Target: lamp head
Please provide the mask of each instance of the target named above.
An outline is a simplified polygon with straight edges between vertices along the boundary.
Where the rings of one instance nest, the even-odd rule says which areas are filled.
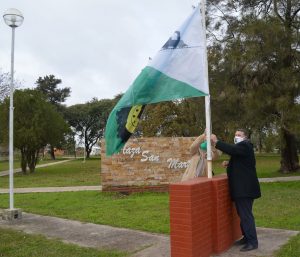
[[[13,28],[15,28],[21,26],[23,22],[24,18],[23,14],[18,10],[14,8],[11,8],[6,11],[5,12],[3,15],[4,20],[7,25]]]

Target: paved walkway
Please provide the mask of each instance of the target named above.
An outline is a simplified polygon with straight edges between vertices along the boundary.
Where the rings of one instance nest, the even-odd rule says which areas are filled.
[[[99,191],[103,190],[101,185],[98,186],[79,186],[59,187],[45,187],[25,188],[14,188],[14,193],[37,193],[56,192],[61,192],[90,191]],[[260,178],[259,180],[261,183],[278,182],[296,181],[300,181],[300,176],[294,176],[290,177],[284,177],[264,178]],[[0,194],[4,194],[9,193],[9,189],[0,189]],[[61,161],[64,162],[66,161]]]
[[[65,160],[54,162],[44,164],[36,165],[36,168],[38,168],[50,166],[63,163],[66,162],[68,162],[72,160],[73,159],[67,159],[69,160]],[[5,170],[7,171],[1,171],[0,173],[0,177],[2,176],[6,176],[9,175],[9,170]],[[17,173],[22,172],[21,168],[17,168],[19,169],[14,169],[14,173]]]
[[[165,235],[150,233],[127,229],[87,223],[59,218],[23,213],[23,218],[19,221],[11,222],[0,220],[0,227],[4,228],[8,228],[20,231],[30,234],[42,234],[49,238],[56,238],[66,242],[75,244],[86,247],[113,249],[131,253],[131,257],[170,257],[170,241],[169,236]],[[259,256],[269,257],[275,251],[288,241],[290,237],[300,232],[275,229],[258,228],[257,231],[260,245],[258,250],[252,251],[249,253],[242,253],[239,251],[240,247],[234,246],[226,252],[217,256],[222,257]]]
[[[61,192],[82,191],[99,191],[103,190],[101,185],[98,186],[80,186],[60,187],[45,187],[25,188],[14,188],[14,193],[36,193],[55,192]],[[260,177],[259,182],[263,183],[274,182],[298,181],[300,181],[300,176],[293,176],[291,177],[283,177],[265,178],[261,178]],[[0,194],[2,194],[9,193],[9,189],[0,189]],[[61,161],[64,162],[66,161]]]
[[[259,182],[267,183],[268,182],[280,182],[295,181],[300,181],[300,176],[291,176],[289,177],[281,177],[265,178],[259,178]]]
[[[25,188],[14,188],[14,193],[38,193],[57,192],[66,192],[85,191],[100,191],[102,190],[102,186],[76,186],[72,187],[45,187]],[[9,189],[0,189],[0,194],[2,194],[9,193]]]

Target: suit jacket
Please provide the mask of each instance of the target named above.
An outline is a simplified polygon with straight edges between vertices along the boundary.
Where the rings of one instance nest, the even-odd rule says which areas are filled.
[[[248,139],[234,145],[225,143],[221,141],[217,141],[216,148],[227,154],[231,156],[227,168],[227,172],[229,184],[230,192],[231,196],[233,200],[237,198],[259,198],[261,195],[260,187],[256,171],[256,164],[254,152],[252,143]]]

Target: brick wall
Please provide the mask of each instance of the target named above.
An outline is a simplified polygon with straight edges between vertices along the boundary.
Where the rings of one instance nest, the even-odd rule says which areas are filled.
[[[141,191],[145,190],[162,191],[167,191],[169,183],[180,181],[182,175],[186,168],[187,163],[191,157],[189,152],[189,148],[195,138],[191,137],[179,137],[175,138],[169,137],[156,137],[152,138],[131,138],[123,149],[117,154],[107,158],[105,151],[105,141],[101,141],[101,174],[102,186],[104,191]],[[173,162],[171,163],[170,158]]]
[[[217,254],[222,252],[229,248],[235,240],[242,236],[239,225],[239,219],[233,204],[230,199],[227,178],[224,174],[211,179],[203,178],[197,178],[189,181],[172,184],[170,186],[170,217],[171,235],[171,257],[208,257],[213,253]]]

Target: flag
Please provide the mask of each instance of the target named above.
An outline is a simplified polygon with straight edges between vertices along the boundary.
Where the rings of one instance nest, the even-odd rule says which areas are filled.
[[[162,47],[156,55],[141,72],[129,88],[116,105],[110,114],[105,130],[106,150],[106,155],[109,156],[120,151],[136,128],[144,108],[146,104],[185,98],[209,95],[208,79],[206,74],[207,70],[206,51],[206,40],[203,22],[200,11],[200,6],[198,6],[179,28],[173,34]]]

